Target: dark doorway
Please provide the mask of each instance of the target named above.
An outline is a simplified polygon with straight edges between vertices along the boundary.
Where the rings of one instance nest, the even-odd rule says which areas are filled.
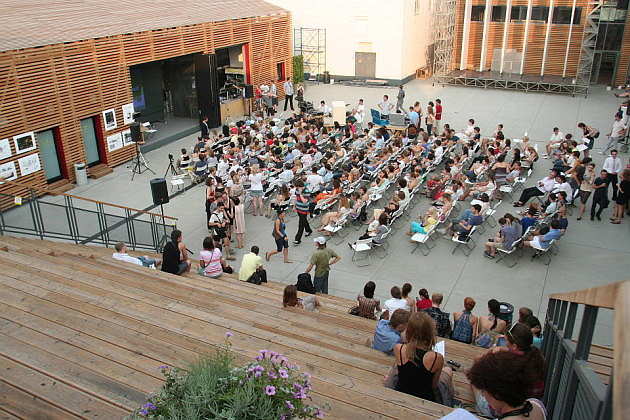
[[[63,178],[62,168],[60,162],[64,160],[60,148],[60,143],[58,139],[58,129],[50,129],[36,133],[37,141],[40,150],[40,154],[47,182],[50,183],[57,181]]]

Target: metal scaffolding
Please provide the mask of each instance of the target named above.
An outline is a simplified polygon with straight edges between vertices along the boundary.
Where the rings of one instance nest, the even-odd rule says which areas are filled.
[[[586,20],[581,47],[580,57],[576,77],[576,84],[581,85],[589,85],[591,81],[591,77],[599,28],[600,13],[604,2],[603,0],[592,0],[588,3],[591,8],[587,11]]]
[[[452,70],[454,43],[455,45],[455,24],[457,0],[432,0],[430,5],[432,28],[431,27],[432,41],[432,52],[427,55],[432,58],[431,68],[434,76],[443,76],[448,74]]]
[[[304,68],[304,72],[313,75],[322,74],[326,69],[326,30],[317,28],[294,28],[294,55],[299,55],[303,56]]]

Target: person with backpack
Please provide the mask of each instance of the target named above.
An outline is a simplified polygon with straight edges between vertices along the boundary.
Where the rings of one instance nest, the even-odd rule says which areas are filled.
[[[435,293],[431,295],[432,307],[424,310],[435,322],[437,335],[441,337],[450,338],[452,330],[450,319],[450,314],[442,311],[440,307],[442,303],[443,299],[443,295],[440,293]]]
[[[478,317],[471,314],[476,304],[475,300],[469,296],[464,299],[464,310],[461,312],[454,312],[453,314],[454,326],[451,339],[462,342],[467,344],[471,344],[474,337],[474,333],[476,330],[478,321]]]

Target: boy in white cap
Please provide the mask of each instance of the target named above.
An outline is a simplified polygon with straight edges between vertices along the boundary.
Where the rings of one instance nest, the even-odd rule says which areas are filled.
[[[318,293],[328,294],[328,278],[330,269],[330,265],[337,263],[341,258],[335,251],[326,247],[326,238],[320,236],[314,239],[315,245],[317,249],[312,255],[306,271],[308,274],[315,267],[314,277],[313,280],[315,291]]]

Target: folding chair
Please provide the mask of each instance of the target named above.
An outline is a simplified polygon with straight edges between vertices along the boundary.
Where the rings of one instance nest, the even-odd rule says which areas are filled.
[[[543,256],[547,256],[548,258],[548,262],[544,265],[549,265],[551,261],[552,249],[553,246],[556,240],[552,240],[547,248],[544,248],[532,246],[532,247],[535,251],[536,252],[532,255],[532,259],[537,258]]]
[[[520,251],[522,255],[522,245],[523,239],[522,237],[517,240],[513,242],[511,250],[506,250],[501,248],[497,248],[498,256],[495,263],[498,263],[503,260],[507,260],[511,255],[513,258],[513,263],[507,267],[513,268],[518,262],[518,258],[517,253]]]
[[[359,239],[354,243],[349,245],[353,252],[351,260],[353,262],[359,267],[362,267],[370,265],[370,255],[369,251],[371,251],[372,247],[372,238],[368,238],[366,239]],[[367,264],[358,264],[359,259],[356,259],[356,256],[363,253],[366,253]]]
[[[369,254],[376,251],[376,250],[381,249],[383,250],[383,256],[379,258],[384,259],[388,254],[388,250],[389,246],[386,240],[389,235],[392,231],[389,227],[386,232],[382,235],[380,243],[376,243],[372,242],[371,249],[369,252]]]
[[[453,249],[452,254],[454,255],[457,249],[461,247],[463,252],[468,257],[474,249],[476,245],[475,240],[471,237],[476,230],[477,226],[473,226],[470,232],[465,238],[461,239],[459,238],[459,234],[455,233],[451,240],[456,244]]]
[[[431,249],[436,245],[430,246],[430,243],[434,242],[432,236],[436,229],[437,224],[431,227],[425,234],[420,233],[416,233],[411,237],[411,241],[415,242],[416,244],[414,248],[411,252],[413,254],[418,248],[420,251],[424,256],[429,256]]]
[[[324,230],[330,233],[330,237],[334,235],[343,229],[345,225],[348,220],[348,214],[345,214],[338,220],[332,224],[330,224],[324,227]],[[335,244],[338,245],[342,242],[344,237],[341,237],[340,241],[339,241]]]
[[[179,192],[184,185],[184,181],[183,179],[188,175],[184,174],[179,174],[181,175],[173,175],[170,180],[171,187],[171,191],[173,191],[176,186]]]
[[[502,204],[502,200],[498,200],[491,208],[489,208],[484,216],[484,220],[487,220],[489,225],[492,227],[496,227],[497,226],[497,222],[494,216],[497,212],[498,207]]]

